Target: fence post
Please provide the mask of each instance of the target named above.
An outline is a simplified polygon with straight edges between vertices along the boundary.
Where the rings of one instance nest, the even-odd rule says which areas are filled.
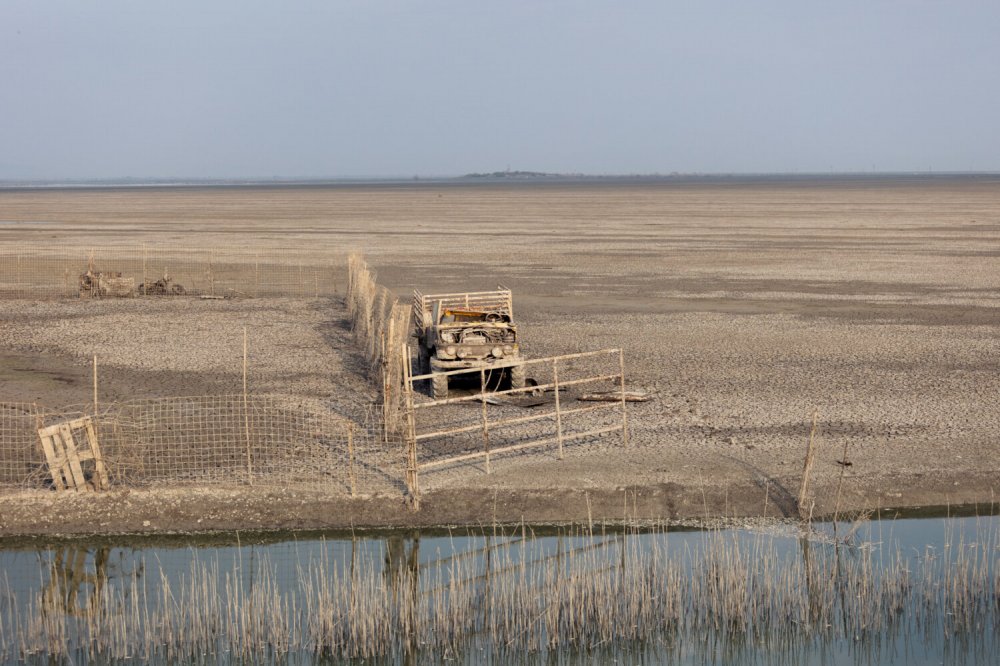
[[[144,241],[142,245],[142,286],[143,296],[147,295],[148,288],[147,273],[147,245]]]
[[[408,364],[404,364],[404,389],[406,397],[408,461],[406,477],[408,487],[411,497],[413,511],[419,510],[419,503],[420,499],[417,457],[417,448],[415,422],[412,393],[413,393],[412,371]],[[408,344],[405,348],[405,357],[410,357]]]
[[[557,360],[553,357],[553,378],[555,401],[556,420],[557,430],[558,454],[559,459],[563,460],[563,442],[562,435],[561,412],[560,392],[559,388],[558,379]]]
[[[486,469],[487,474],[491,474],[491,468],[488,425],[487,410],[486,383],[485,368],[480,368],[481,388],[482,418],[482,427],[485,453]]]
[[[253,485],[253,472],[251,448],[250,427],[249,422],[248,399],[247,366],[247,353],[248,349],[247,332],[247,328],[244,326],[243,339],[243,398],[245,429],[247,468],[249,485]]]
[[[210,286],[210,294],[214,296],[215,294],[214,282],[213,259],[214,252],[211,248],[209,251],[208,274]]]
[[[356,497],[355,457],[353,439],[354,426],[352,422],[348,428],[348,441],[349,463],[349,473],[351,497]]]
[[[622,428],[623,445],[628,447],[628,425],[627,418],[626,395],[625,384],[624,361],[623,350],[619,348],[620,389],[621,394]]]
[[[260,286],[259,275],[259,265],[260,261],[259,252],[255,250],[254,257],[255,262],[254,265],[254,273],[255,287],[254,296],[259,297]]]
[[[93,357],[93,402],[94,416],[96,419],[98,412],[98,371],[97,367],[98,359],[96,353]]]
[[[387,334],[382,334],[382,352],[381,367],[382,373],[383,423],[384,441],[388,444],[392,417],[392,382],[389,375],[391,366],[387,351],[394,334],[394,325],[393,318],[390,311]]]

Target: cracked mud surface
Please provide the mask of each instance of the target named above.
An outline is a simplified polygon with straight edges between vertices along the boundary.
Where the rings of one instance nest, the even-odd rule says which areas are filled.
[[[79,246],[113,237],[152,242],[170,236],[201,245],[232,242],[303,247],[325,262],[360,247],[384,283],[405,299],[410,290],[484,289],[501,282],[513,288],[526,352],[533,358],[616,346],[625,349],[629,388],[655,392],[655,400],[629,406],[631,445],[625,450],[610,438],[567,448],[564,461],[547,451],[496,457],[488,477],[479,463],[443,469],[420,478],[427,495],[420,515],[407,512],[400,497],[336,498],[311,489],[204,489],[161,505],[133,490],[129,516],[92,521],[83,502],[31,492],[0,498],[0,533],[59,530],[75,524],[97,531],[201,528],[187,506],[215,506],[210,529],[375,524],[582,520],[590,515],[620,516],[625,494],[644,518],[787,512],[796,494],[814,409],[818,415],[814,492],[817,514],[843,509],[992,501],[1000,480],[1000,179],[931,179],[703,184],[527,185],[215,190],[0,192],[5,218],[19,221],[0,230],[0,242],[42,241]],[[371,394],[341,322],[318,300],[248,299],[244,301],[100,303],[100,312],[76,302],[0,303],[0,399],[71,404],[89,401],[88,355],[96,344],[114,348],[101,377],[109,400],[142,392],[166,395],[227,390],[238,380],[243,325],[257,331],[259,357],[251,365],[261,388],[325,396],[349,410],[359,396]],[[151,360],[143,349],[171,346],[174,351]],[[37,519],[39,505],[56,518],[44,527]],[[104,498],[112,515],[125,506]],[[200,340],[189,349],[175,340]]]

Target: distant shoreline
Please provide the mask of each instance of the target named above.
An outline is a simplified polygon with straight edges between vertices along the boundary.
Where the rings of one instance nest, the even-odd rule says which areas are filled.
[[[488,174],[468,174],[463,176],[392,178],[271,179],[162,179],[52,180],[0,181],[0,191],[36,190],[139,189],[302,188],[415,187],[496,185],[500,186],[589,185],[701,185],[724,184],[730,185],[828,183],[914,183],[1000,180],[1000,172],[945,172],[937,173],[915,172],[853,173],[698,174],[607,175],[551,174],[535,172],[497,172]]]

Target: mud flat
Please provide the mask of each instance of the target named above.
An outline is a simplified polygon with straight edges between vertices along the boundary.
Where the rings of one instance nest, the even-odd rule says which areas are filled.
[[[705,182],[433,185],[308,188],[0,191],[0,243],[41,242],[77,247],[106,242],[173,242],[294,247],[341,262],[350,248],[362,248],[382,282],[404,297],[410,289],[493,288],[498,281],[512,287],[527,354],[535,357],[623,346],[630,388],[654,392],[655,400],[630,406],[630,447],[608,440],[568,448],[564,461],[545,451],[496,458],[490,476],[474,464],[421,475],[426,495],[420,514],[407,511],[400,494],[349,498],[290,488],[132,489],[97,498],[60,498],[40,490],[0,495],[0,534],[310,527],[613,519],[624,516],[654,519],[792,513],[813,412],[819,413],[814,489],[816,515],[851,509],[992,502],[1000,484],[1000,179],[986,177]],[[0,399],[65,405],[89,401],[87,358],[96,348],[114,349],[101,378],[108,398],[221,391],[238,383],[242,326],[258,331],[258,385],[324,397],[348,410],[370,392],[341,322],[321,299],[248,299],[232,301],[42,302],[0,303]]]

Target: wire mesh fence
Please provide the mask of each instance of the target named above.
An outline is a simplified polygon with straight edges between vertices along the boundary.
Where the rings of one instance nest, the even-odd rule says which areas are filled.
[[[183,293],[218,296],[327,296],[336,292],[336,280],[343,270],[333,258],[297,249],[275,249],[244,247],[195,248],[151,243],[79,248],[18,244],[0,245],[0,298],[28,298],[35,299],[80,296],[118,297],[168,295]]]
[[[355,423],[336,414],[319,400],[279,395],[222,395],[152,399],[117,403],[104,406],[96,421],[104,461],[113,486],[133,486],[219,483],[288,484],[316,484],[344,494],[377,494],[399,489],[403,474],[404,448],[400,443],[388,441],[376,426],[381,407],[371,406],[369,423]],[[78,409],[50,410],[29,403],[0,403],[0,487],[16,488],[49,487],[52,479],[39,443],[38,428],[83,415]]]

